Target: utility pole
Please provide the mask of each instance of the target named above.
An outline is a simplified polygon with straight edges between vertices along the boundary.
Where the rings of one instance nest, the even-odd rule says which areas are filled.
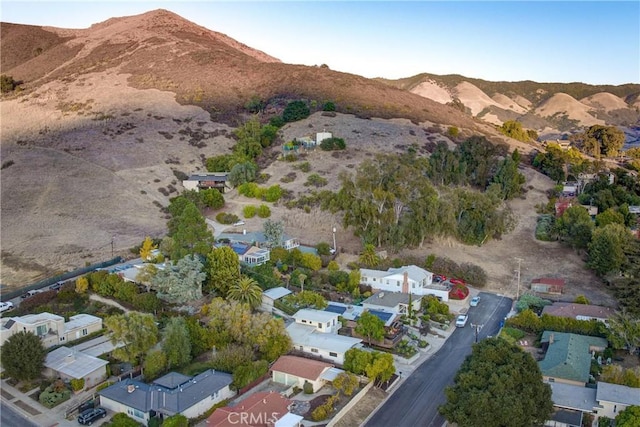
[[[115,236],[112,236],[111,241],[111,256],[113,259],[114,255],[114,244]]]
[[[515,259],[516,259],[518,263],[517,276],[517,291],[516,302],[519,298],[520,290],[521,268],[521,264],[523,260],[524,259],[516,257]]]

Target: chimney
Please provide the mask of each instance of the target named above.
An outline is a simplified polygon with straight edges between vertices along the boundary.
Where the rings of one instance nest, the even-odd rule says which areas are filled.
[[[130,393],[134,392],[135,390],[135,386],[133,384],[129,384],[127,387],[127,392]]]
[[[549,345],[553,344],[554,340],[554,335],[552,332],[549,337]]]
[[[266,397],[265,399],[263,399],[262,403],[265,404],[267,403]]]
[[[247,232],[246,229],[243,229],[243,235],[246,235]]]
[[[378,295],[378,298],[381,299],[384,297],[384,292],[380,292]]]
[[[403,274],[403,280],[402,289],[402,293],[409,293],[409,286],[408,277],[408,273],[406,270]]]

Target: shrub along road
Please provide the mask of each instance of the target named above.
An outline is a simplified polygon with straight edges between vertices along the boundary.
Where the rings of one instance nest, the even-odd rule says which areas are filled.
[[[444,388],[453,383],[453,378],[464,360],[471,352],[471,346],[475,340],[476,329],[470,325],[483,325],[478,332],[478,340],[497,335],[500,328],[500,324],[510,311],[513,301],[509,298],[487,293],[480,293],[481,301],[479,305],[469,309],[469,320],[465,328],[457,328],[447,340],[441,349],[413,372],[404,382],[371,417],[365,425],[369,427],[383,427],[392,425],[400,427],[408,426],[439,427],[444,424],[445,420],[438,412],[438,407],[445,402]]]

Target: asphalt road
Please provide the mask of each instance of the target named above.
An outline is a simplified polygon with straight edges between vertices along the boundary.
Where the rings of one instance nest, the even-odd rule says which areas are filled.
[[[5,427],[38,427],[37,425],[29,421],[10,407],[3,402],[0,405],[0,426]]]
[[[479,306],[469,308],[469,320],[466,326],[453,332],[439,351],[426,361],[411,374],[377,411],[365,425],[369,427],[441,427],[445,421],[438,411],[438,407],[445,402],[444,388],[453,383],[453,378],[467,355],[471,353],[471,345],[475,342],[476,328],[471,325],[483,325],[478,328],[478,341],[490,336],[495,336],[499,330],[501,321],[506,317],[512,307],[512,300],[508,298],[486,293],[480,293],[481,299]]]

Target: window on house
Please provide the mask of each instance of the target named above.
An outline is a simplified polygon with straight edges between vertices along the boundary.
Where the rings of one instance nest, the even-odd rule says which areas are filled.
[[[47,334],[48,329],[47,325],[41,325],[36,327],[36,335],[39,336],[43,336]]]
[[[337,353],[333,352],[329,352],[329,355],[332,357],[337,357]]]
[[[210,396],[214,399],[218,398],[218,391],[217,391],[215,392]]]
[[[82,335],[84,336],[88,334],[88,330],[86,328],[82,330]]]
[[[311,352],[316,353],[317,353],[320,351],[316,348],[311,348]]]
[[[60,341],[65,341],[65,337],[63,336],[61,336],[60,339]]]
[[[398,279],[397,284],[397,286],[400,286],[401,283]]]
[[[144,413],[136,409],[133,409],[133,413],[134,417],[141,419],[144,419]]]
[[[412,288],[415,288],[415,283],[412,283]]]
[[[308,322],[304,319],[302,319],[301,321],[302,323],[306,323]]]
[[[376,282],[376,278],[373,278],[372,281],[375,282]]]
[[[328,329],[331,325],[331,322],[327,322],[326,326]]]
[[[323,324],[320,322],[318,322],[318,326],[321,330],[323,328]]]
[[[386,280],[386,284],[388,285],[389,284],[389,280]]]

